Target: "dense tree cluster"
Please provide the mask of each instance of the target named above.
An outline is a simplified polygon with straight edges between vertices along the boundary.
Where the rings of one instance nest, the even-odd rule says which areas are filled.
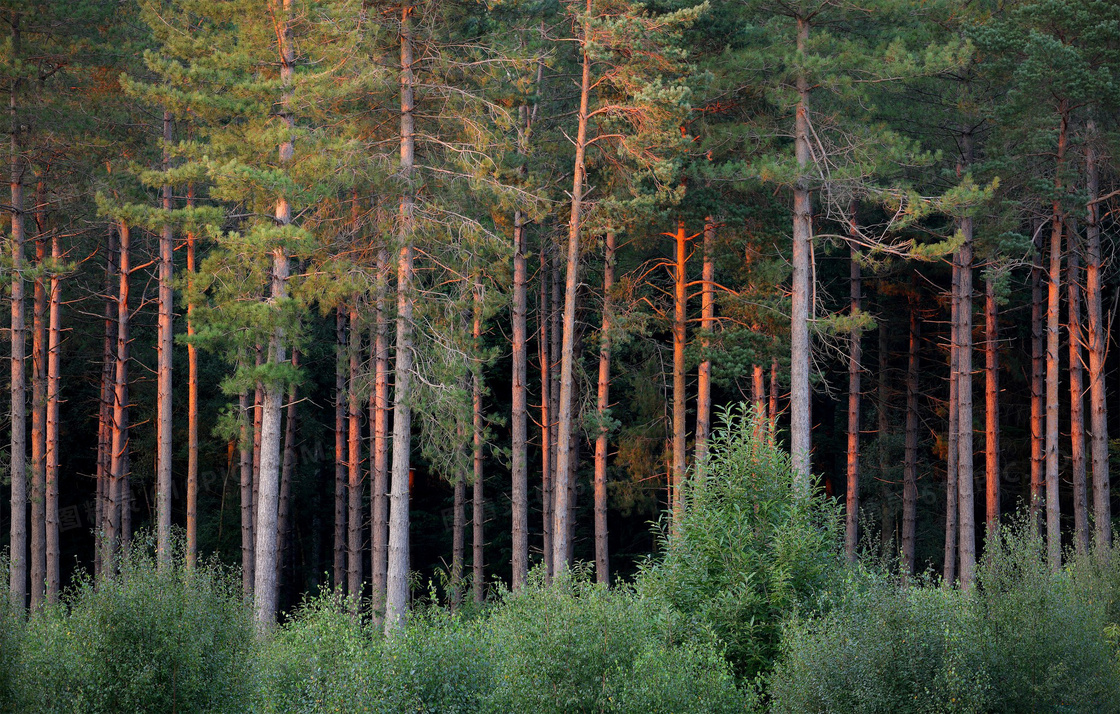
[[[11,407],[7,523],[11,599],[22,608],[53,602],[79,567],[112,581],[137,529],[151,527],[162,565],[181,547],[190,565],[211,554],[238,565],[261,629],[305,593],[334,588],[394,632],[424,578],[437,578],[449,603],[486,599],[488,577],[521,589],[538,561],[549,578],[580,560],[594,561],[598,581],[632,573],[645,553],[686,519],[688,481],[706,478],[714,411],[744,400],[755,406],[760,437],[786,446],[800,493],[821,490],[844,504],[846,556],[875,551],[904,573],[933,568],[969,589],[988,534],[1022,503],[1045,538],[1049,567],[1060,568],[1065,545],[1083,553],[1112,547],[1109,408],[1120,391],[1116,356],[1107,349],[1118,292],[1112,260],[1120,139],[1120,4],[1111,0],[738,0],[519,0],[398,4],[368,0],[142,0],[118,3],[3,0],[0,84],[8,96],[10,189],[3,283],[10,288]]]

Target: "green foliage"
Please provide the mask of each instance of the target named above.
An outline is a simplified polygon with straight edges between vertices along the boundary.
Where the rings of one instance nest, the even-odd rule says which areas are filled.
[[[753,416],[744,404],[726,409],[721,416],[722,426],[711,439],[707,478],[685,482],[685,514],[663,540],[664,559],[648,563],[640,579],[640,590],[666,598],[678,612],[698,627],[711,629],[727,644],[727,655],[739,673],[750,677],[769,669],[778,648],[783,620],[798,610],[812,611],[840,573],[838,515],[835,504],[822,494],[798,496],[789,456],[762,436],[765,424]]]
[[[851,579],[844,601],[822,618],[793,621],[786,630],[781,661],[772,680],[771,694],[774,712],[929,712],[1120,711],[1114,695],[1120,686],[1120,663],[1115,638],[1119,576],[1115,554],[1109,559],[1078,557],[1068,569],[1054,574],[1047,568],[1044,544],[1025,518],[990,541],[978,571],[978,586],[971,592],[943,588],[933,581],[893,584],[873,575]]]
[[[14,709],[21,711],[54,712],[122,712],[127,711],[240,712],[246,709],[252,689],[253,653],[253,629],[250,613],[238,595],[237,584],[228,572],[214,565],[203,565],[192,571],[177,563],[161,571],[141,543],[134,543],[117,576],[96,585],[86,580],[69,593],[64,604],[35,613],[26,626],[13,667],[7,669],[14,682]]]

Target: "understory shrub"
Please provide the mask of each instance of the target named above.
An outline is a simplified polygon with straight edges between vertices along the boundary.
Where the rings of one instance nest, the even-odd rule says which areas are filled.
[[[710,439],[710,454],[705,477],[686,481],[683,489],[684,513],[662,540],[664,557],[649,561],[638,580],[640,590],[664,598],[699,630],[714,630],[738,673],[748,678],[768,671],[778,651],[782,623],[795,612],[813,612],[822,601],[822,595],[842,579],[837,505],[821,493],[799,493],[789,456],[764,436],[767,425],[743,405],[729,407],[721,414],[721,426]]]
[[[229,573],[214,565],[201,565],[192,571],[177,562],[160,571],[145,544],[134,542],[130,554],[123,558],[118,575],[97,585],[85,580],[64,596],[62,604],[36,612],[25,626],[14,669],[13,699],[16,710],[42,712],[244,712],[252,691],[254,632],[249,609],[242,603],[237,585]]]

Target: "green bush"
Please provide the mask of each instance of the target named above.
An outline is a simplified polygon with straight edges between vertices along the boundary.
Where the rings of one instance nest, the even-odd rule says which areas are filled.
[[[491,645],[494,676],[488,710],[495,712],[634,712],[743,712],[748,706],[746,695],[737,689],[727,663],[711,645],[692,636],[686,623],[661,602],[625,587],[608,588],[590,583],[582,574],[567,575],[547,585],[538,570],[519,592],[506,595],[484,624]]]
[[[211,565],[189,570],[177,563],[161,571],[140,543],[135,545],[114,579],[97,584],[82,582],[64,598],[64,604],[35,613],[26,626],[15,669],[15,698],[18,710],[42,712],[127,712],[150,711],[203,712],[243,712],[247,707],[251,690],[253,628],[250,616],[229,573]]]
[[[712,439],[706,479],[686,482],[684,492],[685,512],[673,532],[663,538],[664,557],[649,562],[639,577],[639,589],[666,599],[698,629],[712,629],[727,646],[727,655],[738,673],[748,678],[768,670],[777,654],[783,621],[796,611],[813,611],[822,593],[835,586],[843,571],[839,550],[838,512],[834,503],[822,494],[800,495],[795,491],[793,470],[788,455],[758,435],[760,425],[743,404],[724,411],[721,426]]]
[[[0,597],[0,712],[14,711],[15,693],[14,689],[15,679],[14,675],[18,664],[19,648],[24,636],[23,629],[23,619],[18,615],[9,598],[6,591]],[[6,587],[8,582],[7,556],[0,556],[0,587]]]

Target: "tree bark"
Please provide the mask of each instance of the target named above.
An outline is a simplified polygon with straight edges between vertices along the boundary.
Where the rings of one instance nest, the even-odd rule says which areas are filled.
[[[553,573],[552,550],[552,479],[553,461],[552,418],[553,412],[551,394],[551,355],[549,335],[549,307],[547,287],[548,265],[547,253],[543,237],[540,252],[540,284],[538,312],[539,331],[538,352],[540,367],[541,399],[540,412],[542,479],[542,531],[543,537],[542,550],[546,574],[550,579]]]
[[[289,387],[285,421],[283,458],[281,470],[277,534],[278,553],[276,569],[278,588],[284,581],[290,550],[291,512],[291,486],[296,460],[297,416],[298,386],[293,382]],[[294,349],[291,361],[294,368],[299,367],[299,355]]]
[[[15,79],[9,95],[10,133],[10,169],[12,282],[11,293],[11,429],[10,452],[11,509],[9,583],[10,597],[18,612],[26,607],[28,569],[27,554],[26,402],[24,289],[23,268],[25,233],[23,207],[23,189],[24,167],[20,144],[20,125],[18,115],[19,80]],[[20,54],[20,13],[13,13],[11,24],[11,56],[17,59]]]
[[[1102,307],[1101,271],[1102,267],[1098,197],[1099,187],[1095,126],[1091,120],[1086,124],[1090,139],[1086,147],[1086,164],[1088,199],[1086,235],[1087,239],[1086,292],[1090,395],[1090,444],[1093,478],[1094,524],[1094,544],[1098,552],[1103,554],[1110,548],[1112,539],[1111,529],[1110,489],[1106,395],[1104,373],[1107,344]]]
[[[125,517],[125,511],[129,506],[127,496],[127,475],[129,440],[128,409],[128,358],[129,330],[130,226],[122,221],[118,223],[119,234],[116,348],[114,367],[114,385],[110,477],[108,488],[109,497],[105,552],[103,556],[103,574],[111,579],[115,570],[117,550],[123,545],[128,522]]]
[[[453,536],[452,561],[450,579],[452,609],[457,609],[461,601],[462,593],[462,583],[464,560],[465,534],[465,498],[466,486],[465,482],[466,474],[460,473],[453,487]],[[462,437],[462,429],[460,428],[460,437]]]
[[[1070,415],[1071,463],[1075,527],[1074,540],[1078,553],[1085,554],[1089,548],[1089,516],[1085,448],[1083,363],[1082,350],[1083,334],[1081,322],[1080,259],[1080,248],[1076,224],[1071,217],[1069,225],[1067,279],[1069,362]]]
[[[919,377],[920,324],[915,295],[910,298],[909,313],[909,339],[906,386],[907,395],[905,449],[903,483],[903,509],[902,548],[903,564],[908,574],[913,575],[916,569],[915,550],[917,503],[918,400]]]
[[[527,371],[526,315],[527,307],[527,271],[525,247],[525,217],[519,209],[514,216],[513,246],[514,256],[512,323],[511,450],[511,492],[512,586],[515,591],[523,585],[527,576],[529,560],[528,553],[527,434],[527,402],[526,393]]]
[[[239,466],[241,514],[242,595],[250,598],[253,592],[255,547],[253,509],[254,511],[253,474],[253,446],[250,401],[249,393],[246,389],[239,394],[239,404],[242,416],[239,444],[240,448],[240,462]]]
[[[161,230],[159,242],[159,264],[157,360],[157,436],[156,470],[157,488],[157,561],[160,568],[166,568],[171,562],[171,534],[172,378],[173,312],[173,233],[170,223],[165,223]],[[170,111],[163,112],[163,171],[170,171],[170,143],[172,139],[172,120]],[[171,183],[162,185],[162,209],[168,213],[173,209]]]
[[[678,219],[675,240],[674,306],[673,335],[673,483],[674,495],[672,513],[673,529],[677,528],[684,511],[683,486],[687,470],[686,449],[686,405],[685,360],[687,305],[687,274],[686,267],[688,247],[684,221]]]
[[[768,420],[769,436],[769,440],[772,446],[776,444],[778,410],[778,364],[777,357],[772,357],[769,391]]]
[[[116,304],[112,296],[117,275],[116,258],[118,251],[118,243],[115,232],[110,228],[108,233],[104,315],[104,329],[99,417],[99,432],[97,470],[97,492],[95,544],[95,575],[99,580],[103,574],[103,556],[105,552],[108,514],[109,486],[111,477],[112,425],[115,368]]]
[[[896,546],[893,542],[895,533],[894,520],[894,512],[889,484],[888,474],[890,467],[889,445],[890,441],[888,412],[889,404],[888,366],[889,358],[889,319],[885,313],[878,321],[877,430],[877,446],[879,481],[878,485],[881,504],[881,547],[884,558],[897,554]]]
[[[986,487],[986,532],[989,537],[993,537],[999,525],[1001,508],[1000,493],[999,389],[998,316],[995,279],[989,275],[985,283],[985,461]]]
[[[375,334],[373,338],[375,379],[374,390],[372,396],[374,412],[371,416],[373,435],[373,467],[371,481],[371,586],[374,617],[379,623],[383,612],[387,573],[388,517],[389,437],[389,361],[387,296],[388,288],[389,252],[383,245],[377,252],[377,280],[375,288]]]
[[[712,364],[709,353],[711,346],[711,332],[714,327],[715,308],[714,299],[714,264],[713,259],[715,226],[712,218],[708,216],[705,220],[703,240],[702,286],[701,295],[701,340],[702,360],[698,368],[696,426],[695,441],[695,467],[698,479],[702,479],[706,472],[706,465],[708,454],[708,443],[711,431],[711,372]]]
[[[1060,301],[1063,223],[1064,219],[1059,199],[1055,199],[1052,204],[1046,319],[1046,428],[1045,437],[1046,525],[1048,562],[1051,569],[1057,571],[1061,564],[1060,508],[1059,493],[1059,387]],[[1063,100],[1060,116],[1057,156],[1057,170],[1055,176],[1055,196],[1062,192],[1061,172],[1066,148],[1068,122],[1068,110]]]
[[[963,218],[961,222],[961,232],[966,238],[959,251],[959,302],[958,311],[959,327],[957,332],[958,346],[958,450],[958,454],[959,560],[959,568],[962,587],[968,589],[974,584],[976,563],[973,449],[973,431],[972,328],[973,292],[972,283],[973,261],[972,234],[972,218]]]
[[[571,479],[571,450],[574,424],[572,392],[574,379],[576,298],[578,279],[582,202],[583,198],[590,87],[589,27],[584,24],[581,40],[582,70],[577,135],[575,145],[574,173],[569,226],[562,339],[557,452],[554,487],[555,492],[553,522],[553,561],[556,574],[560,574],[568,568],[569,537],[569,486]],[[591,13],[591,0],[587,1],[587,13]]]
[[[58,270],[62,257],[58,231],[52,231],[51,244],[52,269],[49,284],[49,307],[47,353],[46,416],[45,510],[46,542],[46,599],[49,604],[57,604],[60,585],[59,502],[59,470],[60,424],[59,418],[60,396],[61,296],[61,288]]]
[[[795,123],[795,154],[800,174],[793,190],[793,227],[791,341],[791,382],[790,405],[791,412],[790,447],[798,492],[804,495],[809,494],[811,473],[811,411],[809,369],[811,359],[809,331],[812,260],[811,249],[812,235],[810,190],[808,180],[808,170],[811,159],[809,142],[808,103],[810,88],[807,76],[802,71],[796,79],[798,98]],[[797,20],[797,51],[804,54],[809,37],[809,21],[799,16]]]
[[[958,394],[959,384],[959,374],[958,347],[960,278],[959,252],[952,259],[950,367],[949,374],[948,437],[946,487],[946,517],[943,580],[944,584],[951,587],[957,579],[958,493],[959,483],[958,470],[959,404]]]
[[[347,590],[352,608],[356,611],[363,594],[362,509],[363,491],[362,474],[361,421],[362,405],[357,391],[360,369],[360,354],[362,345],[359,312],[357,306],[351,306],[349,313],[349,338],[348,353],[349,375],[347,392],[348,426],[347,452],[348,456],[347,569]]]
[[[845,552],[849,562],[856,562],[858,532],[860,472],[859,450],[860,446],[861,350],[862,330],[853,328],[849,337],[848,386],[847,456],[846,463],[847,483],[845,505]],[[853,242],[850,246],[850,315],[854,320],[861,311],[861,275],[858,252]],[[854,206],[851,211],[854,230]]]
[[[1043,329],[1044,309],[1042,285],[1043,281],[1041,227],[1034,235],[1034,262],[1031,272],[1032,299],[1031,308],[1031,412],[1030,420],[1031,432],[1031,476],[1029,513],[1032,527],[1037,528],[1041,525],[1040,512],[1043,502],[1044,468],[1044,422],[1045,418],[1043,397],[1044,371]]]
[[[187,290],[192,296],[187,306],[187,324],[186,328],[188,337],[187,349],[188,365],[188,452],[186,510],[186,530],[187,542],[186,561],[188,568],[194,568],[197,562],[198,550],[198,467],[199,463],[198,420],[198,361],[197,348],[190,339],[195,336],[194,319],[193,292],[196,269],[196,238],[192,229],[186,233],[186,254]],[[187,204],[188,210],[195,206],[193,186],[188,187]]]
[[[400,41],[401,53],[401,142],[400,151],[401,175],[405,187],[401,195],[398,240],[399,244],[396,335],[397,353],[395,376],[392,463],[385,627],[388,635],[402,627],[408,607],[409,537],[409,494],[411,411],[411,383],[413,359],[412,324],[414,294],[413,277],[413,220],[414,197],[411,185],[415,151],[413,104],[413,53],[411,19],[413,8],[406,6],[402,8]]]
[[[473,445],[472,544],[473,548],[472,557],[473,574],[472,586],[475,602],[482,603],[484,596],[485,577],[484,566],[484,499],[483,446],[482,379],[479,366],[475,365],[472,371],[472,439]],[[481,353],[482,321],[483,314],[482,285],[476,281],[473,292],[473,313],[472,336],[476,355]]]
[[[341,592],[345,591],[346,576],[347,534],[347,478],[346,431],[348,427],[346,417],[346,382],[348,367],[348,353],[346,345],[346,315],[342,307],[336,309],[336,341],[335,426],[334,430],[335,450],[333,569],[333,577],[334,587]]]
[[[31,448],[32,458],[31,481],[31,584],[30,607],[34,611],[44,603],[46,575],[46,555],[45,480],[46,462],[45,455],[46,439],[46,333],[45,326],[47,295],[43,272],[46,264],[46,244],[40,220],[35,240],[36,267],[38,271],[34,282],[32,349],[32,421]],[[41,186],[36,193],[36,203],[41,205]]]
[[[610,428],[608,422],[610,415],[609,393],[611,360],[612,298],[615,264],[616,236],[612,230],[606,234],[604,268],[602,321],[600,337],[599,364],[597,391],[597,409],[598,431],[595,447],[594,481],[595,555],[597,582],[606,584],[610,582],[607,509],[608,505],[607,490],[607,466]]]

